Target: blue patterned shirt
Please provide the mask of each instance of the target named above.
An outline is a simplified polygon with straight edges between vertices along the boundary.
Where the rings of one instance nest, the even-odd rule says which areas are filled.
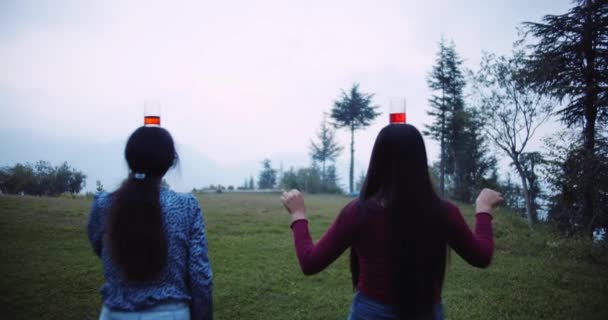
[[[165,188],[161,188],[160,197],[168,248],[167,263],[157,279],[149,282],[136,284],[130,283],[123,278],[119,267],[112,262],[109,251],[103,241],[105,220],[109,213],[112,195],[108,193],[98,193],[93,200],[87,229],[89,239],[94,251],[102,260],[105,282],[101,288],[101,293],[104,305],[113,310],[134,311],[148,308],[167,301],[175,302],[180,301],[188,302],[190,306],[191,318],[195,320],[202,319],[212,319],[212,274],[208,256],[204,222],[201,209],[195,197],[190,194],[182,194],[174,192]]]

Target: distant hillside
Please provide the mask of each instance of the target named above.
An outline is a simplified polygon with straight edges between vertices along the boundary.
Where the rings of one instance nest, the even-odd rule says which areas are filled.
[[[87,182],[85,190],[94,190],[96,180],[100,180],[107,190],[111,190],[117,187],[126,176],[128,171],[123,155],[125,141],[113,141],[101,144],[89,143],[70,138],[56,137],[33,133],[26,130],[0,129],[0,166],[10,165],[27,162],[33,163],[39,160],[46,160],[56,165],[66,161],[72,166],[84,172],[87,176]],[[180,158],[179,166],[168,174],[167,180],[171,187],[178,191],[189,191],[193,188],[199,188],[213,184],[232,185],[237,186],[242,185],[246,177],[253,175],[256,180],[261,167],[261,159],[245,160],[236,164],[228,165],[219,164],[187,145],[177,145]],[[281,162],[285,171],[292,167],[307,166],[310,161],[308,155],[304,154],[282,153],[276,153],[270,156],[274,168],[279,169]],[[348,165],[346,161],[341,161],[338,165],[338,172],[343,185],[347,185],[347,173]],[[356,178],[361,173],[362,164],[356,161]]]

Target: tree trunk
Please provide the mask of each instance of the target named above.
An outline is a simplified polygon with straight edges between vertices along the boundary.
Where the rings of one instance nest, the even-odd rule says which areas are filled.
[[[597,115],[597,98],[598,94],[597,85],[597,70],[595,70],[596,62],[596,54],[593,44],[593,20],[591,10],[587,7],[587,14],[583,32],[583,53],[586,64],[584,73],[585,77],[585,95],[584,99],[585,109],[584,113],[585,123],[583,131],[584,141],[583,145],[584,153],[582,168],[583,178],[583,194],[582,213],[585,225],[591,235],[593,234],[592,218],[594,213],[594,188],[593,184],[595,167],[595,127]],[[591,6],[592,2],[587,2],[586,6]]]
[[[444,145],[443,141],[441,144],[442,146],[441,156],[440,163],[440,188],[441,196],[445,198],[445,152],[443,151]]]
[[[441,139],[440,146],[441,150],[440,155],[440,184],[441,196],[445,198],[445,173],[446,151],[445,139],[446,129],[446,121],[445,98],[445,90],[446,89],[442,88],[442,97],[441,130]]]
[[[322,186],[325,192],[326,186],[326,182],[325,165],[325,158],[322,162]]]
[[[440,147],[441,148],[440,155],[440,186],[441,196],[445,198],[445,164],[446,160],[445,131],[445,116],[444,114],[442,121],[442,129]]]
[[[597,115],[596,109],[587,107],[585,114],[584,141],[584,154],[582,167],[583,175],[583,193],[582,214],[587,232],[592,235],[594,227],[591,222],[594,214],[594,184],[593,186],[595,167],[595,123]]]
[[[353,186],[354,172],[354,128],[355,127],[351,126],[351,156],[350,163],[349,182],[349,188],[351,194],[354,190]]]
[[[522,185],[522,190],[524,194],[525,203],[526,209],[526,214],[528,222],[530,229],[532,229],[534,224],[537,222],[537,218],[533,212],[532,203],[529,188],[527,181],[527,177],[519,160],[519,156],[514,156],[516,157],[512,157],[513,162],[520,177]]]

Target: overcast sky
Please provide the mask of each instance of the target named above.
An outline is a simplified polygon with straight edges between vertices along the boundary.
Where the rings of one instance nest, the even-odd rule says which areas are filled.
[[[572,3],[568,0],[457,0],[394,1],[316,0],[196,1],[54,0],[45,1],[1,0],[0,5],[0,129],[25,129],[44,134],[95,142],[123,140],[141,123],[144,99],[154,99],[162,105],[162,125],[171,131],[177,141],[188,145],[221,164],[260,159],[279,152],[305,154],[323,116],[342,91],[357,81],[362,91],[376,93],[374,101],[385,113],[369,128],[356,134],[357,159],[366,165],[376,133],[387,123],[386,109],[391,98],[407,98],[408,121],[419,128],[431,121],[426,114],[430,93],[426,84],[427,75],[433,64],[440,37],[453,40],[467,67],[476,68],[483,50],[504,54],[509,53],[521,22],[526,20],[539,21],[544,14],[564,12]],[[436,159],[437,143],[427,140],[430,157]],[[347,145],[349,136],[341,130],[338,136],[342,144]]]

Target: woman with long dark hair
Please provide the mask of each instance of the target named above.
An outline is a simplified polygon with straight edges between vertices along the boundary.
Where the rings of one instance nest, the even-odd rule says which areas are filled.
[[[425,147],[422,137],[416,128],[407,124],[391,124],[381,130],[374,145],[366,178],[359,197],[345,206],[337,218],[317,244],[313,244],[309,232],[303,196],[296,189],[283,194],[282,201],[291,215],[296,254],[303,272],[308,275],[320,272],[340,256],[347,248],[351,246],[351,270],[353,282],[356,292],[348,319],[443,319],[441,295],[448,246],[472,265],[482,268],[489,266],[493,252],[492,218],[491,211],[503,199],[500,194],[487,188],[482,191],[476,201],[476,222],[475,233],[471,232],[457,207],[435,194],[429,175]]]
[[[88,236],[94,251],[102,260],[105,282],[101,289],[103,304],[100,319],[141,319],[212,319],[212,274],[208,256],[205,229],[201,209],[195,197],[190,194],[178,194],[160,185],[165,173],[176,164],[178,159],[173,140],[168,131],[159,127],[140,127],[129,137],[125,150],[125,157],[131,172],[119,189],[111,193],[98,193],[93,200],[88,227]]]

